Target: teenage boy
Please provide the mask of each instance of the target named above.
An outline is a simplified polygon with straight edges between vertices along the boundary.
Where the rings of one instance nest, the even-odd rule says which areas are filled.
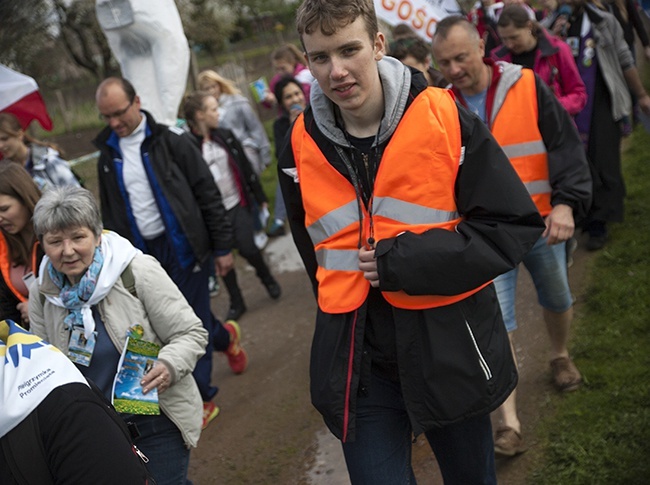
[[[543,221],[510,163],[485,126],[457,104],[449,91],[428,87],[423,75],[384,55],[385,37],[379,30],[372,0],[305,0],[297,11],[297,26],[311,71],[318,83],[312,86],[311,104],[296,121],[280,158],[280,179],[293,236],[314,286],[318,307],[310,368],[312,402],[341,442],[352,483],[394,484],[415,481],[410,463],[412,434],[425,434],[437,458],[446,483],[496,483],[490,413],[508,396],[518,379],[491,279],[515,267],[544,230]]]

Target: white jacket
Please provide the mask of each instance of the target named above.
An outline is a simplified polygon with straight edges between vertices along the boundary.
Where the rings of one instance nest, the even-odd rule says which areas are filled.
[[[201,322],[176,286],[155,258],[138,253],[130,264],[135,282],[137,298],[127,291],[120,277],[108,294],[97,306],[100,316],[117,351],[121,353],[125,344],[127,329],[137,322],[144,328],[143,339],[162,345],[158,360],[166,364],[171,374],[171,386],[159,396],[160,408],[180,430],[187,446],[196,447],[200,435],[202,422],[202,400],[192,374],[196,362],[205,352],[208,335]],[[65,328],[64,319],[68,313],[66,309],[53,304],[44,298],[33,297],[29,299],[30,330],[67,354],[70,332]],[[39,292],[47,296],[58,296],[59,289],[45,272],[41,287],[36,280],[29,292],[35,296]]]

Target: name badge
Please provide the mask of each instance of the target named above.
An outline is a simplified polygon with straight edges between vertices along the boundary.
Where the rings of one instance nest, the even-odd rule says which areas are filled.
[[[74,363],[88,367],[90,364],[96,344],[97,332],[93,332],[88,338],[85,337],[83,328],[75,327],[72,332],[71,335],[68,348],[68,357]]]
[[[22,277],[22,279],[28,291],[35,280],[35,276],[34,276],[33,272],[29,272]]]
[[[580,41],[580,37],[568,37],[565,41],[569,46],[571,48],[572,54],[574,58],[577,58],[579,54]]]

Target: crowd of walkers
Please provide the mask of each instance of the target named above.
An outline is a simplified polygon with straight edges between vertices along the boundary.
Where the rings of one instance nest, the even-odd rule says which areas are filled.
[[[527,450],[515,403],[517,381],[515,292],[520,262],[532,276],[549,337],[551,378],[560,392],[575,391],[583,382],[568,347],[573,301],[567,274],[579,229],[587,233],[586,249],[599,250],[607,244],[610,224],[623,221],[625,188],[621,170],[620,142],[640,116],[650,116],[650,99],[635,68],[634,30],[650,57],[650,43],[633,1],[549,0],[540,11],[520,1],[479,1],[467,16],[449,16],[439,22],[430,46],[405,25],[397,26],[391,42],[379,31],[372,0],[304,0],[295,19],[305,53],[288,43],[270,56],[275,72],[261,105],[277,111],[271,143],[252,105],[232,81],[209,69],[198,75],[198,91],[187,94],[180,109],[187,125],[175,128],[155,122],[128,79],[109,77],[98,85],[95,104],[106,125],[96,137],[99,202],[83,185],[56,147],[32,138],[11,113],[0,114],[0,320],[14,321],[0,328],[3,346],[25,329],[59,349],[75,363],[64,383],[69,403],[111,401],[127,343],[136,338],[159,346],[157,360],[140,376],[141,395],[158,394],[160,414],[121,413],[130,433],[115,440],[147,457],[146,469],[133,463],[121,471],[165,483],[186,483],[191,449],[219,412],[212,375],[214,351],[223,352],[233,373],[242,374],[249,364],[238,321],[247,310],[235,267],[235,252],[250,264],[271,300],[283,294],[258,240],[269,205],[259,177],[272,162],[272,144],[278,163],[278,184],[268,238],[285,234],[287,221],[312,284],[318,307],[310,373],[312,401],[341,442],[352,483],[410,483],[414,478],[410,462],[411,436],[424,433],[436,456],[446,483],[496,483],[494,456],[511,457]],[[221,277],[230,299],[223,322],[211,310],[211,281]],[[53,411],[46,395],[19,416]],[[103,411],[101,433],[116,435]],[[3,433],[27,433],[16,421]],[[112,465],[95,455],[99,471]],[[89,381],[95,394],[75,385]]]

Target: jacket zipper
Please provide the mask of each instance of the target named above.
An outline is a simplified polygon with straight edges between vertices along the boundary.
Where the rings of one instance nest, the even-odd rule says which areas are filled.
[[[476,341],[475,337],[467,320],[465,320],[466,327],[471,338],[478,358],[479,364],[486,378],[486,380],[490,380],[492,377],[492,373],[489,366],[486,361],[482,354],[480,349]]]
[[[366,178],[369,180],[370,179],[369,174],[369,155],[366,153],[361,153],[362,157],[363,163],[365,167],[366,174]]]
[[[353,367],[356,326],[358,314],[358,310],[355,310],[351,331],[350,342],[350,350],[348,358],[348,370],[346,378],[345,397],[344,411],[342,435],[342,442],[346,443],[347,439],[349,421],[350,406],[351,392],[351,385],[353,374]]]
[[[134,444],[132,444],[132,447],[135,454],[137,454],[140,458],[145,464],[149,462],[150,461],[148,457]]]

